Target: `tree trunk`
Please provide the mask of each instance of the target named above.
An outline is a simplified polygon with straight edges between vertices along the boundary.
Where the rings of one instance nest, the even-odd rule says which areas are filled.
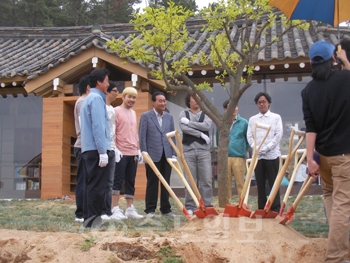
[[[229,132],[229,126],[227,125],[222,125],[219,129],[219,134],[218,157],[218,193],[219,207],[224,207],[231,202],[232,189],[228,189],[228,154]]]

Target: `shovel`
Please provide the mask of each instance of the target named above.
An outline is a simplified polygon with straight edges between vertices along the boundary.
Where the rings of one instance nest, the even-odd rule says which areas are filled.
[[[297,197],[291,206],[288,210],[288,211],[284,216],[284,217],[279,223],[284,225],[288,224],[292,221],[294,217],[294,213],[298,205],[302,198],[305,194],[314,181],[316,179],[312,176],[310,174],[306,184],[305,185],[299,193]]]
[[[175,194],[169,185],[163,177],[156,166],[151,158],[148,153],[143,151],[142,154],[143,158],[145,159],[147,164],[149,165],[156,175],[160,181],[164,186],[167,190],[178,206],[183,212],[187,219],[190,219],[191,217],[188,212],[179,199]]]
[[[306,156],[306,149],[298,149],[295,154],[294,165],[293,172],[288,186],[282,202],[279,214],[281,216],[283,216],[284,210],[286,205],[292,188],[295,180],[296,175],[301,164],[304,160]]]
[[[251,178],[257,162],[258,153],[263,143],[267,137],[270,131],[271,127],[267,125],[256,123],[255,122],[254,129],[254,149],[250,164],[248,169],[245,182],[237,206],[230,205],[226,205],[223,216],[228,217],[237,217],[241,216],[250,217],[252,211],[248,210],[246,205],[248,197],[250,185]],[[261,141],[258,147],[257,148],[256,141],[256,132],[257,128],[263,129],[267,130],[265,135]]]
[[[279,170],[277,171],[280,171],[287,157],[287,155],[282,155],[280,156],[279,165]]]
[[[199,191],[186,161],[183,152],[183,147],[181,137],[179,131],[175,130],[175,131],[167,133],[166,136],[169,142],[173,148],[180,160],[183,166],[189,180],[191,186],[198,202],[198,208],[203,211],[203,212],[206,216],[207,217],[214,216],[218,215],[218,212],[212,207],[206,207],[203,200],[202,199]],[[178,146],[179,147],[177,147],[172,139],[175,135],[176,139],[177,142]],[[197,210],[196,210],[198,214],[201,216]],[[204,217],[200,217],[198,218],[202,218]],[[195,198],[192,199],[195,200]]]
[[[251,183],[251,179],[250,178],[247,190],[245,196],[242,206],[243,208],[247,210],[247,206],[249,195],[250,187]],[[252,159],[251,158],[246,160],[246,168],[248,172],[249,168],[249,167],[251,163]],[[256,159],[255,165],[256,167],[257,161]],[[254,168],[255,170],[255,167]]]
[[[292,157],[295,153],[304,139],[305,137],[305,132],[292,129],[290,136],[288,149],[288,153],[285,161],[283,165],[279,171],[277,175],[269,196],[264,208],[265,209],[258,209],[252,214],[251,218],[275,218],[278,214],[278,212],[271,211],[270,209],[275,198],[277,194],[281,183],[289,164]],[[300,136],[300,137],[295,147],[293,149],[293,141],[294,135],[296,135]]]
[[[176,158],[167,158],[168,163],[172,166],[173,170],[178,174],[188,192],[191,196],[195,203],[197,207],[200,207],[199,202],[196,196],[192,190],[192,189],[188,183],[183,173],[180,165]],[[205,210],[199,209],[198,209],[194,211],[194,214],[199,218],[204,218],[211,215],[207,215]]]

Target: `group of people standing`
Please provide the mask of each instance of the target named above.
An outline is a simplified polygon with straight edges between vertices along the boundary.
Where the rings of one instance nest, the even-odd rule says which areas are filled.
[[[125,88],[122,94],[122,104],[115,108],[110,104],[116,99],[118,92],[116,84],[108,79],[109,71],[105,69],[96,69],[88,75],[81,78],[79,84],[79,90],[80,96],[76,102],[74,111],[75,123],[77,138],[74,149],[78,164],[76,188],[76,221],[84,223],[84,227],[98,227],[102,225],[102,220],[133,218],[144,218],[138,214],[133,204],[135,189],[135,181],[137,166],[143,159],[139,147],[136,115],[133,109],[137,96],[137,90],[131,87]],[[123,181],[125,185],[124,196],[127,202],[127,207],[125,213],[119,207],[119,199]]]
[[[175,129],[173,116],[166,112],[166,96],[160,92],[155,92],[152,96],[153,109],[141,115],[139,128],[137,128],[136,115],[132,108],[136,100],[137,92],[134,88],[125,88],[122,95],[123,103],[114,109],[110,104],[116,98],[118,91],[114,83],[108,80],[109,71],[105,69],[96,69],[80,81],[79,89],[81,96],[77,101],[74,112],[77,140],[74,149],[78,163],[78,169],[76,195],[76,221],[83,221],[85,227],[100,226],[103,219],[142,218],[133,205],[137,165],[143,161],[141,151],[148,152],[155,165],[169,184],[171,168],[165,159],[177,157],[165,135]],[[349,247],[350,205],[350,142],[348,138],[350,131],[350,88],[350,64],[345,50],[335,52],[335,47],[324,41],[318,41],[311,46],[309,53],[311,63],[313,80],[308,83],[301,93],[304,119],[306,127],[306,141],[308,169],[310,174],[320,174],[328,222],[330,226],[327,251],[325,262],[345,262]],[[230,183],[233,175],[239,195],[243,187],[246,155],[250,147],[254,148],[254,123],[269,125],[271,129],[258,154],[258,160],[255,170],[258,193],[258,209],[263,209],[267,199],[265,185],[267,180],[271,191],[279,168],[280,146],[283,130],[281,116],[270,111],[271,97],[265,92],[259,92],[254,99],[259,112],[247,121],[238,114],[238,106],[234,111],[229,135],[228,154],[228,170]],[[213,121],[201,111],[196,98],[188,94],[185,99],[186,109],[180,113],[178,121],[183,134],[183,149],[186,160],[206,206],[212,206],[212,180],[209,130]],[[146,163],[147,186],[144,212],[150,217],[155,216],[157,206],[159,181],[151,167]],[[174,216],[169,201],[169,195],[165,188],[161,185],[160,202],[160,210],[163,215]],[[119,207],[119,198],[123,180],[125,184],[124,196],[128,202],[125,214]],[[191,214],[198,207],[187,192],[185,206]],[[271,209],[277,213],[280,209],[280,197],[278,192]],[[341,71],[334,68],[336,53],[343,64]],[[255,143],[259,144],[264,135],[257,130]],[[314,159],[315,150],[319,155],[319,164]],[[226,112],[229,100],[222,104]],[[346,40],[343,45],[349,44]]]
[[[271,130],[260,151],[258,157],[258,163],[255,172],[257,180],[257,186],[259,195],[258,200],[259,209],[263,209],[267,200],[265,189],[265,182],[268,181],[271,190],[278,171],[280,151],[279,144],[283,134],[282,121],[280,115],[270,112],[271,97],[266,92],[261,92],[256,95],[254,100],[258,107],[259,113],[249,119],[249,122],[238,114],[238,105],[234,110],[229,133],[228,156],[228,185],[230,190],[232,187],[232,175],[234,178],[238,194],[240,196],[244,183],[244,177],[246,173],[246,158],[248,150],[254,146],[254,127],[255,123],[263,123],[271,126]],[[194,97],[189,94],[185,96],[185,103],[188,109],[182,111],[179,115],[179,122],[180,128],[183,134],[183,151],[191,173],[198,186],[199,191],[206,207],[212,206],[212,186],[211,151],[209,132],[212,125],[212,120],[202,112]],[[190,195],[186,190],[185,202],[185,206],[191,216],[197,207]],[[272,206],[272,211],[279,211],[280,207],[279,194]],[[263,136],[258,131],[256,140],[259,144]],[[223,103],[224,112],[227,111],[229,100]]]
[[[165,135],[170,132],[175,130],[173,116],[166,111],[166,98],[163,92],[155,92],[152,96],[153,109],[141,115],[139,128],[136,119],[136,113],[133,109],[137,96],[137,89],[130,87],[124,88],[122,95],[123,104],[114,108],[111,104],[116,98],[118,94],[116,84],[108,79],[109,72],[105,69],[96,69],[80,80],[79,87],[80,96],[76,103],[74,111],[77,139],[74,148],[78,163],[76,194],[76,221],[84,222],[84,227],[98,226],[102,224],[102,220],[134,218],[144,218],[136,210],[133,204],[137,165],[143,162],[142,151],[147,151],[154,163],[166,181],[170,184],[171,167],[167,162],[166,158],[176,158],[176,153],[169,143]],[[259,208],[263,208],[266,199],[265,186],[266,179],[272,185],[278,170],[279,144],[282,134],[282,124],[280,116],[269,111],[271,99],[267,93],[260,93],[254,98],[260,112],[248,121],[238,115],[238,106],[234,112],[229,137],[228,155],[229,173],[230,183],[233,174],[239,195],[243,187],[245,171],[245,159],[247,151],[253,143],[253,127],[255,122],[265,123],[274,126],[262,149],[256,171],[259,193]],[[200,108],[194,97],[187,93],[185,103],[188,109],[182,111],[179,116],[179,125],[183,135],[183,151],[191,173],[197,185],[206,207],[212,206],[211,142],[209,131],[212,125],[212,121]],[[157,176],[146,162],[146,173],[147,181],[144,213],[149,217],[155,216],[157,206],[159,181]],[[164,215],[175,217],[172,211],[167,190],[161,184],[160,191],[160,212]],[[197,208],[193,199],[186,191],[185,206],[191,215]],[[119,206],[119,202],[123,181],[125,185],[124,195],[127,205],[125,213]],[[271,209],[278,210],[279,200]],[[227,111],[228,100],[223,105]],[[258,141],[261,136],[257,133]]]

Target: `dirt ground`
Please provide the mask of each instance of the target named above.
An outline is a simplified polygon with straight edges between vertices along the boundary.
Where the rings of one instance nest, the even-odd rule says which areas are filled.
[[[211,263],[232,262],[247,263],[252,262],[257,263],[290,262],[307,263],[322,262],[326,251],[326,239],[306,238],[288,226],[279,225],[280,219],[263,219],[235,218],[223,217],[221,213],[219,216],[207,219],[201,219],[193,218],[183,226],[169,233],[150,232],[144,231],[137,237],[126,237],[123,231],[93,231],[86,233],[71,233],[59,232],[51,233],[10,230],[0,229],[0,263],[14,262],[18,263],[25,262],[110,262],[164,262],[156,254],[163,248],[171,248],[188,263],[206,262]],[[94,237],[95,243],[86,251],[82,251],[81,246],[89,237]]]

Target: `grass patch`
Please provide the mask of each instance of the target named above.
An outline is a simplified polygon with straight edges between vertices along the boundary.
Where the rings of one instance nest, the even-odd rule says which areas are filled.
[[[44,200],[0,200],[0,228],[5,229],[12,229],[42,232],[65,232],[80,233],[90,231],[83,228],[81,223],[74,222],[75,202]],[[158,210],[155,218],[146,218],[138,220],[130,219],[118,221],[112,220],[104,227],[99,231],[119,231],[121,235],[128,237],[137,237],[154,232],[165,236],[167,232],[175,230],[188,222],[182,212],[171,199],[172,208],[174,213],[179,216],[172,218],[162,216]],[[308,237],[320,237],[325,238],[328,234],[328,225],[324,211],[323,201],[321,196],[304,196],[302,200],[299,204],[294,216],[294,220],[289,225],[302,234]],[[140,214],[144,214],[144,200],[135,200],[134,205]],[[257,197],[250,197],[248,203],[249,208],[254,212],[257,208]],[[294,196],[288,199],[287,208],[291,205],[295,198]],[[122,199],[120,202],[120,207],[125,209],[127,203]],[[214,197],[212,204],[216,207],[218,206],[218,198]],[[237,204],[238,200],[236,195],[232,200],[232,204]],[[185,199],[180,199],[183,203]]]
[[[85,239],[82,243],[74,244],[80,247],[81,251],[85,252],[89,251],[92,246],[96,243],[96,238],[92,236],[92,237],[85,238]]]
[[[181,257],[177,256],[174,250],[167,246],[163,246],[165,247],[161,247],[159,251],[156,256],[164,263],[181,263],[185,262]]]

